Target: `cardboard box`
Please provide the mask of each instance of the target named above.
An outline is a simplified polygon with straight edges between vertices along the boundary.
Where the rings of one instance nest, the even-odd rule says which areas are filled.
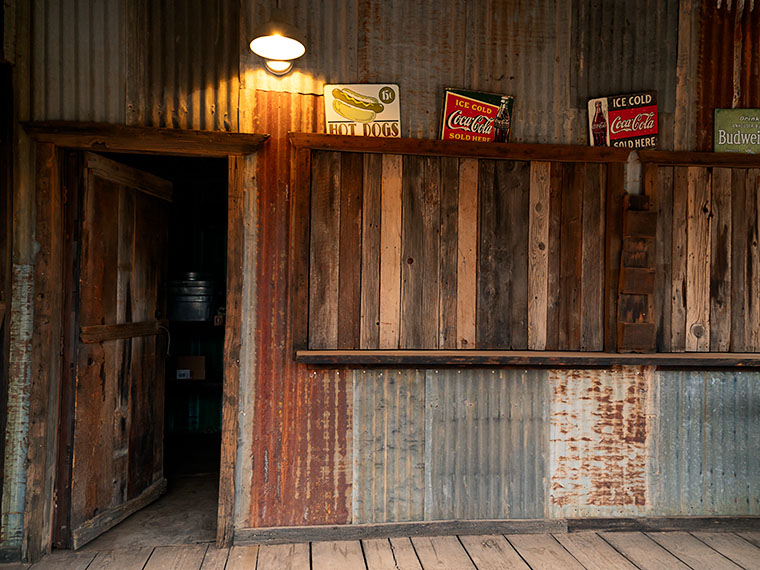
[[[206,380],[206,367],[205,356],[178,356],[176,360],[176,378],[179,379],[202,380]]]

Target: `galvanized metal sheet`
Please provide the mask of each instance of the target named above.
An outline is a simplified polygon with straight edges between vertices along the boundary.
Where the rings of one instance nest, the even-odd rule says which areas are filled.
[[[648,471],[651,512],[664,515],[760,515],[760,385],[760,373],[747,371],[658,371],[655,377],[657,415],[652,427],[651,461]]]
[[[424,520],[425,458],[425,372],[413,370],[363,370],[353,372],[354,399],[353,408],[353,521],[362,523]]]
[[[548,457],[546,453],[549,433],[548,410],[548,382],[544,370],[503,369],[499,370],[452,370],[430,371],[427,376],[426,415],[426,458],[425,519],[476,519],[543,518]]]
[[[64,120],[110,122],[124,122],[125,106],[125,77],[124,0],[34,0],[32,7],[32,120]]]
[[[441,370],[413,371],[354,371],[354,432],[353,523],[409,520],[543,518],[548,458],[548,382],[545,372],[520,370]]]
[[[647,511],[647,466],[652,414],[651,399],[653,379],[652,368],[625,367],[614,370],[561,370],[549,372],[552,392],[550,445],[551,465],[550,495],[547,507],[547,517],[592,517],[641,515]]]

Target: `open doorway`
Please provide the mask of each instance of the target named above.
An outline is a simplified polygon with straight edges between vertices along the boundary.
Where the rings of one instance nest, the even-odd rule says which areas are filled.
[[[227,159],[73,152],[66,159],[67,223],[72,288],[68,314],[76,316],[71,324],[66,358],[76,371],[70,380],[75,386],[67,405],[74,407],[71,432],[61,449],[73,448],[73,452],[59,464],[63,474],[70,463],[67,504],[59,502],[57,546],[62,547],[122,548],[215,541],[216,536],[223,386],[227,236]],[[97,328],[85,326],[88,281],[97,278],[94,303],[102,305],[110,286],[115,296],[115,313],[132,314],[139,295],[145,305],[140,324],[155,326],[154,336],[123,338],[83,349],[81,331]],[[92,482],[75,489],[83,468],[77,466],[76,452],[87,448],[83,441],[95,435],[97,451],[103,458],[95,492]],[[117,172],[115,181],[93,181],[92,166]],[[145,189],[149,182],[171,188],[171,200],[156,200],[156,190]],[[77,178],[78,196],[72,196],[72,180]],[[80,380],[90,374],[93,386],[89,388]],[[104,326],[113,319],[99,313]],[[112,489],[101,481],[112,477]]]
[[[62,530],[73,528],[65,519],[66,487],[61,481],[71,474],[70,440],[66,438],[70,424],[65,412],[73,408],[66,389],[77,384],[71,381],[70,355],[61,349],[73,345],[72,339],[82,339],[75,317],[82,312],[72,303],[73,247],[70,227],[64,224],[64,211],[69,208],[74,193],[67,177],[69,152],[116,153],[222,159],[226,164],[227,212],[227,267],[225,308],[221,454],[217,519],[217,546],[231,545],[236,498],[235,475],[237,451],[243,285],[245,281],[244,256],[245,239],[244,224],[248,212],[244,206],[254,188],[250,185],[256,165],[253,156],[269,138],[266,134],[167,129],[107,124],[51,121],[24,123],[22,127],[33,142],[35,198],[34,219],[38,251],[33,275],[35,298],[46,302],[35,305],[35,321],[31,342],[38,348],[33,358],[46,366],[34,366],[30,380],[31,399],[41,404],[30,407],[30,423],[36,427],[30,434],[29,450],[37,450],[26,472],[26,497],[23,520],[26,554],[33,561],[53,546],[60,546]],[[140,333],[163,339],[156,316],[151,315],[153,322],[129,323],[130,334],[122,333],[122,339]],[[90,515],[107,518],[113,508],[90,508]],[[151,235],[160,224],[147,224],[148,228],[134,235]],[[158,424],[163,431],[163,397],[162,393]],[[96,495],[98,486],[93,484],[87,491],[87,497]],[[114,223],[114,214],[94,218]],[[103,325],[116,324],[120,321],[100,319]],[[111,480],[97,478],[99,484],[114,484]],[[158,236],[136,243],[151,244]],[[161,387],[166,386],[163,370]],[[111,425],[104,419],[102,426]]]

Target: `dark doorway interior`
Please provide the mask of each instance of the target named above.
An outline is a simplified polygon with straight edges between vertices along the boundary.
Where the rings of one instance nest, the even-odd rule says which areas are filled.
[[[156,315],[169,320],[169,346],[166,361],[164,424],[164,474],[167,480],[167,494],[93,541],[87,548],[126,548],[211,541],[215,540],[221,441],[221,415],[224,339],[227,243],[227,159],[123,154],[106,154],[107,158],[173,182],[173,198],[168,215],[168,280],[166,284],[167,315]],[[135,240],[150,240],[152,235],[136,235]]]
[[[227,163],[225,159],[132,155],[117,155],[116,160],[169,180],[174,183],[174,198],[170,212],[167,299],[171,338],[167,363],[165,425],[165,458],[164,471],[169,481],[179,476],[218,473],[221,441],[221,406],[224,342],[224,318],[227,246]]]

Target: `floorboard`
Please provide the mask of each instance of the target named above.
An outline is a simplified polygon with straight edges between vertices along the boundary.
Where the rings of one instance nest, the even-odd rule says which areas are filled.
[[[471,570],[475,568],[456,536],[447,536],[445,537],[415,537],[411,539],[415,550],[424,570]]]
[[[66,550],[64,551],[55,551],[51,554],[46,556],[39,562],[31,566],[30,570],[86,570],[96,556],[97,552],[75,552]]]
[[[588,570],[636,570],[635,566],[594,532],[581,532],[567,534],[557,534],[553,537]]]
[[[480,570],[530,570],[528,566],[505,538],[500,535],[487,535],[485,536],[461,536],[460,541],[476,566]]]
[[[736,570],[740,567],[695,537],[685,532],[651,532],[648,536],[686,564],[694,568],[709,568],[713,570]]]
[[[155,548],[143,570],[200,570],[208,545],[202,545],[160,546]]]
[[[229,554],[229,548],[218,549],[215,545],[209,545],[204,557],[201,567],[201,570],[225,570],[225,568]]]
[[[760,548],[732,533],[700,532],[694,532],[693,535],[706,544],[726,557],[747,570],[760,570]]]
[[[98,552],[94,559],[87,570],[142,570],[151,555],[153,548],[145,547],[146,548],[128,549],[120,549]]]
[[[736,533],[737,535],[758,547],[760,547],[760,531],[749,531],[747,532],[740,532]]]
[[[255,570],[309,570],[310,564],[309,544],[304,543],[300,544],[262,545],[259,550],[258,563]]]
[[[559,568],[566,570],[584,570],[575,558],[559,543],[551,535],[543,534],[525,534],[519,535],[511,534],[506,537],[512,545],[533,570],[555,570]]]
[[[390,542],[394,555],[399,570],[421,570],[422,567],[410,538],[405,537],[401,538],[391,538]]]
[[[362,545],[364,553],[366,565],[368,570],[394,570],[396,567],[396,563],[389,539],[371,539],[362,541]]]
[[[225,570],[252,570],[256,568],[257,560],[260,549],[260,547],[256,545],[249,546],[233,546],[230,550]]]
[[[599,534],[606,541],[637,566],[643,570],[690,570],[687,566],[647,536],[640,532],[608,532]]]
[[[357,570],[365,568],[364,559],[360,542],[358,541],[331,541],[327,542],[316,542],[312,543],[311,556],[313,570]]]

